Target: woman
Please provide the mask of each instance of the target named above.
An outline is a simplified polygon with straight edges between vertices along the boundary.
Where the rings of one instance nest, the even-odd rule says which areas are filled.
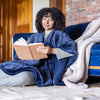
[[[44,43],[44,46],[42,47],[38,47],[37,50],[38,52],[42,52],[47,54],[48,56],[49,57],[45,59],[33,60],[35,61],[29,60],[18,60],[10,61],[0,64],[0,69],[1,67],[0,73],[1,71],[0,78],[0,86],[22,86],[35,84],[39,86],[43,86],[58,85],[64,85],[64,82],[62,81],[62,77],[68,66],[70,65],[76,60],[77,56],[77,51],[75,42],[72,40],[70,38],[64,31],[65,31],[65,18],[63,14],[59,9],[55,8],[43,8],[37,13],[36,22],[36,27],[38,31],[38,33],[30,36],[30,43]]]

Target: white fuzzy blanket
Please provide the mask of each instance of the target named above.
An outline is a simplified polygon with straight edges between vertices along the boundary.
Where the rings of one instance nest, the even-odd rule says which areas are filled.
[[[100,100],[100,87],[96,87],[92,86],[91,88],[85,89],[71,89],[65,86],[52,86],[42,87],[32,86],[29,86],[25,87],[0,87],[0,100]],[[99,86],[100,86],[100,85],[96,85]]]
[[[77,44],[78,53],[78,57],[76,61],[68,68],[63,77],[63,80],[66,85],[67,86],[71,88],[85,88],[89,87],[85,84],[86,79],[87,81],[88,75],[88,70],[89,62],[91,47],[96,43],[100,42],[100,18],[97,19],[92,21],[87,27],[85,31],[81,37],[80,37],[76,40],[75,41]]]

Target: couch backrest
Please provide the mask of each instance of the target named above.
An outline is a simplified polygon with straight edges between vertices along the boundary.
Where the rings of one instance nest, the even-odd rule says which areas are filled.
[[[75,25],[73,25],[66,27],[65,31],[70,37],[71,38],[74,40],[81,36],[85,30],[87,26],[90,22],[85,22],[87,23],[82,23]]]
[[[13,38],[13,43],[18,40],[18,39],[22,37],[26,40],[29,38],[27,37],[31,37],[29,36],[33,34],[31,33],[18,33],[14,35]],[[13,59],[18,59],[18,58],[14,49],[13,48],[13,52],[12,56],[13,54]]]
[[[26,41],[31,34],[32,36],[32,33],[18,33],[14,35],[13,38],[13,43],[18,40],[18,39],[22,37],[23,37]]]

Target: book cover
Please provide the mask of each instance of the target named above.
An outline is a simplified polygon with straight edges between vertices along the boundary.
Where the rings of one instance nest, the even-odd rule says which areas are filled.
[[[23,60],[37,60],[37,59],[44,59],[44,58],[49,58],[47,57],[47,54],[45,54],[41,52],[37,52],[37,50],[36,50],[39,46],[44,46],[44,44],[43,43],[31,43],[31,44],[27,44],[27,42],[25,42],[25,39],[23,43],[21,40],[16,41],[13,45],[14,49],[15,49],[16,53],[18,56],[19,59],[23,59]],[[24,43],[25,42],[25,43]]]

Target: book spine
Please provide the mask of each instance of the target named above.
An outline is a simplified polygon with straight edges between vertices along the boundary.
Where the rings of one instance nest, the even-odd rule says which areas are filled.
[[[30,53],[33,60],[34,60],[34,57],[30,48],[30,46],[28,46],[28,49]]]

